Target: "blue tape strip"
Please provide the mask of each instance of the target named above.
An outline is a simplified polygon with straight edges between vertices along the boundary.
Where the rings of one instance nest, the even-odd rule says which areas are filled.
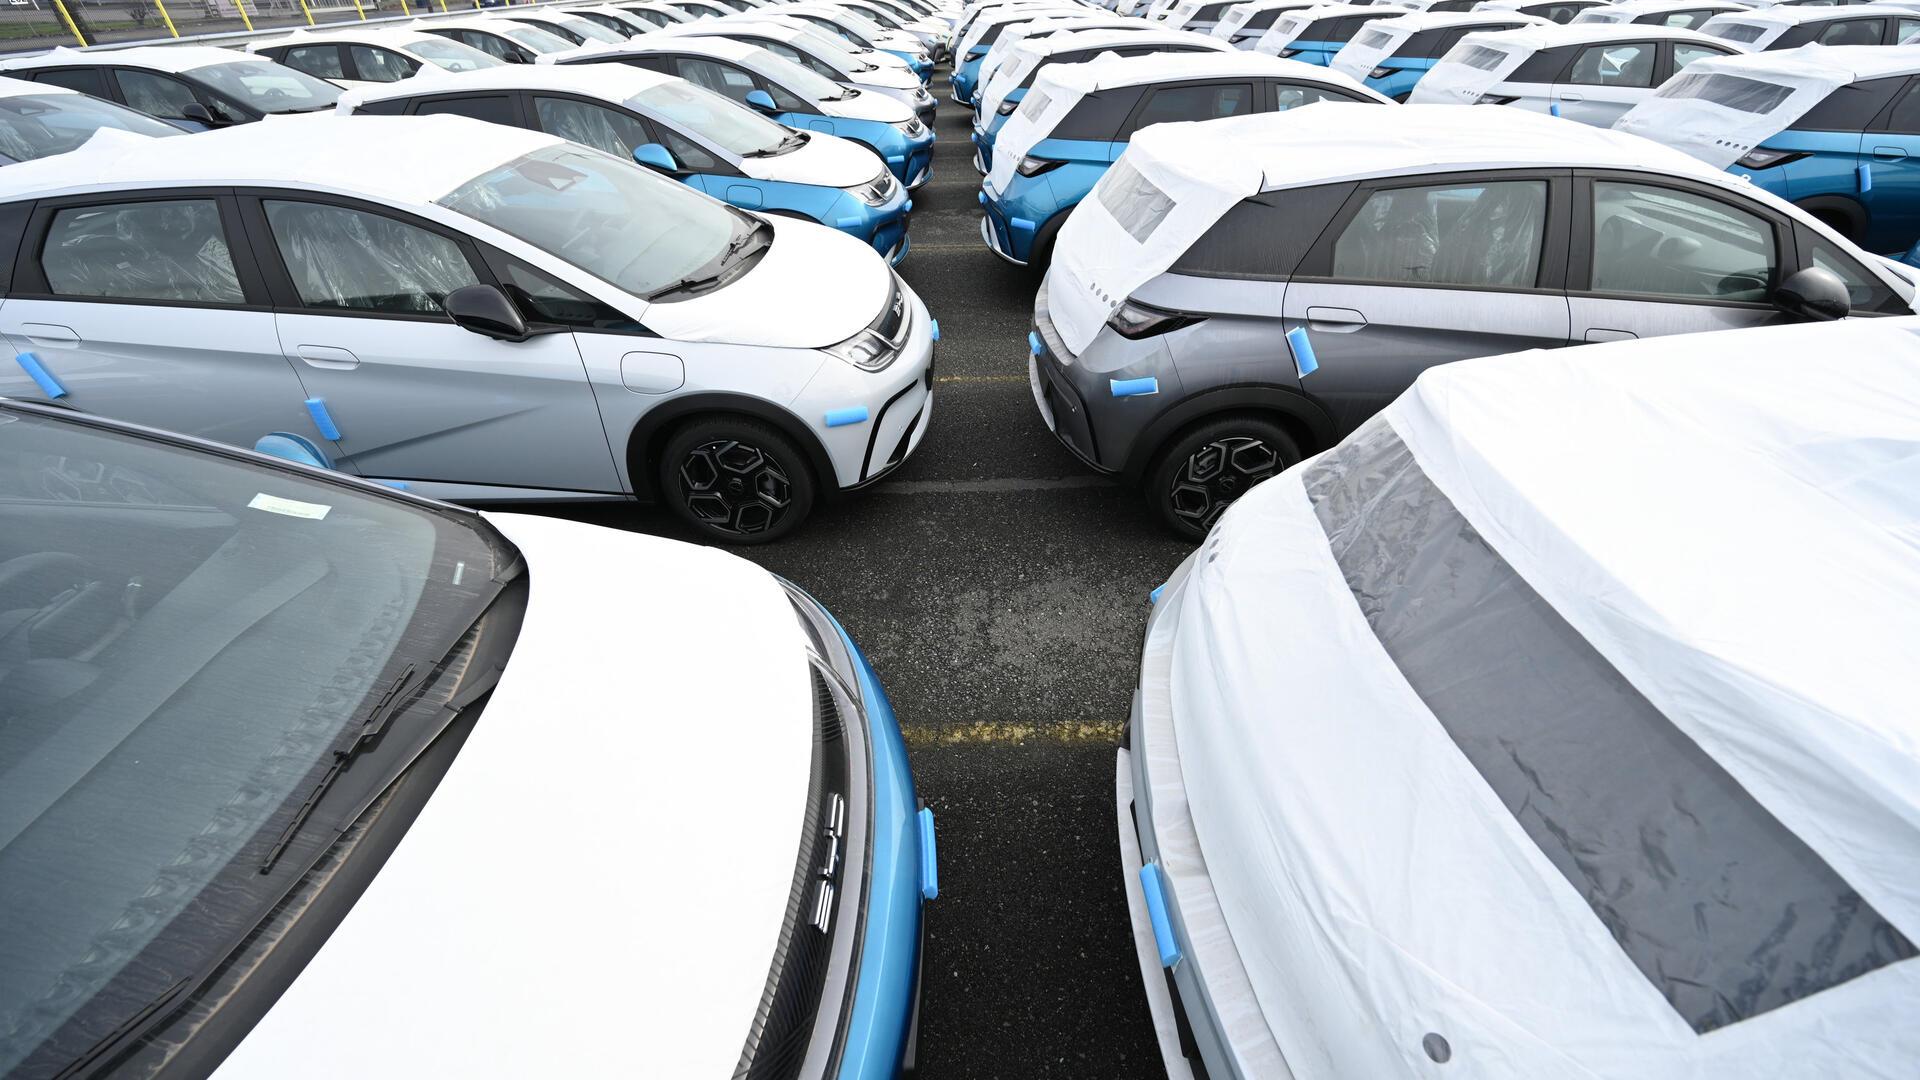
[[[1863,163],[1857,166],[1858,191],[1862,193],[1866,193],[1872,191],[1872,175],[1870,163]]]
[[[1561,116],[1561,108],[1559,102],[1552,102],[1549,109],[1550,115],[1557,118]]]
[[[408,490],[408,486],[407,482],[398,480],[378,480],[377,482],[390,488],[403,491]]]
[[[931,332],[931,340],[937,342],[941,340],[941,336],[940,327],[937,319],[930,320]]]
[[[1035,222],[1027,219],[1016,217],[1011,217],[1009,223],[1011,228],[1027,233],[1033,233],[1038,228]]]
[[[307,398],[304,403],[320,435],[329,440],[337,441],[342,437],[330,414],[322,397]]]
[[[864,224],[864,219],[857,217],[844,217],[836,219],[836,226],[841,229],[853,229],[858,228]]]
[[[69,393],[55,376],[43,366],[36,354],[29,352],[16,353],[16,361],[25,374],[29,376],[49,399],[58,399]]]
[[[1174,966],[1181,958],[1181,952],[1172,931],[1159,868],[1156,863],[1147,863],[1140,869],[1140,878],[1143,889],[1160,962],[1165,969]]]
[[[1303,378],[1317,370],[1319,365],[1305,327],[1295,327],[1285,335],[1294,357],[1298,375]]]
[[[903,212],[911,212],[914,207],[913,201],[908,198],[903,208]]]
[[[1041,341],[1036,332],[1030,332],[1027,336],[1027,341],[1032,355],[1037,356],[1041,355],[1043,351],[1043,346]]]
[[[1166,586],[1163,582],[1161,585],[1157,586],[1150,592],[1149,599],[1151,604],[1157,604]]]
[[[939,892],[938,881],[937,852],[934,815],[931,809],[924,807],[918,812],[920,864],[920,888],[922,897],[927,900],[937,899]]]
[[[1154,395],[1158,393],[1157,378],[1149,376],[1135,379],[1110,379],[1110,393],[1117,398]]]
[[[984,190],[978,193],[977,197],[979,204],[983,206],[987,205],[989,200]]]
[[[831,410],[824,414],[824,422],[827,427],[834,427],[845,426],[866,422],[869,418],[869,410],[865,405],[855,406]]]

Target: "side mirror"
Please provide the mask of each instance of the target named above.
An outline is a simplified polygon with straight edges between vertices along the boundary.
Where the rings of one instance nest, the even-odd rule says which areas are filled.
[[[662,172],[671,173],[678,171],[678,165],[670,151],[664,146],[658,143],[647,143],[633,148],[632,157],[637,164]]]
[[[1797,319],[1808,321],[1832,321],[1846,316],[1851,308],[1851,296],[1845,283],[1833,272],[1817,267],[1807,267],[1790,276],[1775,289],[1770,298],[1777,309]]]
[[[211,128],[219,124],[209,109],[205,105],[198,102],[191,102],[183,107],[181,111],[181,118],[188,121],[201,124]]]
[[[515,306],[499,289],[490,285],[476,284],[459,288],[448,293],[443,303],[444,310],[454,323],[470,331],[501,340],[516,342],[527,340],[531,336],[524,320]]]
[[[253,447],[255,451],[270,456],[321,469],[331,470],[333,466],[326,454],[310,440],[297,434],[282,432],[274,432],[260,438]]]
[[[771,95],[765,90],[755,89],[748,93],[745,100],[748,105],[764,113],[773,114],[779,111],[777,106]]]

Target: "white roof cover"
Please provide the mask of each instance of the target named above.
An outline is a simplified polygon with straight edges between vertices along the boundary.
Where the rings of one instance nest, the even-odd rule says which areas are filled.
[[[1104,55],[1086,63],[1053,65],[1042,71],[1022,103],[996,136],[994,162],[988,183],[997,191],[1005,191],[1021,158],[1037,143],[1049,137],[1054,128],[1087,94],[1117,86],[1242,76],[1284,78],[1333,87],[1386,104],[1390,99],[1331,69],[1252,52],[1235,51],[1227,55],[1180,53],[1156,54],[1134,57]]]
[[[236,50],[206,46],[139,46],[100,52],[61,47],[40,54],[12,57],[0,61],[0,71],[57,66],[110,64],[177,73],[215,64],[237,62],[268,63],[264,58]]]
[[[1210,32],[1213,36],[1229,40],[1252,18],[1263,11],[1313,6],[1313,0],[1247,0],[1228,9],[1222,16]]]
[[[1092,14],[1097,13],[1099,9],[1088,9],[1076,4],[1023,4],[1009,5],[981,14],[968,26],[966,35],[956,46],[955,57],[963,58],[982,39],[993,26],[1009,22],[1017,22],[1056,13],[1061,15]]]
[[[1693,155],[1715,167],[1727,168],[1768,138],[1789,127],[1834,90],[1857,80],[1920,73],[1920,46],[1856,46],[1826,47],[1810,44],[1797,49],[1702,59],[1667,81],[1655,94],[1641,101],[1615,122],[1614,129],[1647,137]]]
[[[977,70],[976,86],[991,85],[992,76],[1019,46],[1030,39],[1039,40],[1062,33],[1096,29],[1144,31],[1155,29],[1155,25],[1143,19],[1115,16],[1106,16],[1102,13],[1057,17],[1041,17],[1014,23],[1006,27],[984,55]]]
[[[1577,25],[1612,22],[1630,22],[1639,17],[1677,11],[1687,11],[1719,7],[1732,10],[1748,5],[1697,0],[1618,0],[1618,2],[1583,9],[1572,22]]]
[[[1227,511],[1176,591],[1169,689],[1184,789],[1211,885],[1260,1009],[1297,1078],[1436,1076],[1422,1045],[1440,1037],[1463,1075],[1493,1079],[1911,1077],[1920,1058],[1920,958],[1920,723],[1912,677],[1920,608],[1920,319],[1799,325],[1525,353],[1437,366],[1338,449],[1263,484]]]
[[[1394,55],[1412,35],[1421,31],[1504,22],[1519,24],[1535,23],[1552,24],[1536,17],[1517,13],[1484,11],[1452,12],[1423,11],[1403,14],[1388,14],[1363,26],[1334,58],[1331,67],[1356,78],[1363,78],[1382,60]]]
[[[354,42],[385,45],[394,48],[403,48],[422,41],[443,41],[447,39],[419,31],[410,24],[406,26],[376,26],[366,27],[347,25],[322,28],[298,28],[280,36],[247,43],[247,50],[253,51],[309,41],[326,43],[341,42]]]
[[[1892,16],[1913,14],[1913,9],[1880,4],[1844,6],[1775,5],[1755,10],[1722,13],[1714,16],[1700,27],[1703,33],[1758,51],[1763,49],[1795,26],[1806,23],[1877,14]]]
[[[677,77],[627,64],[608,63],[572,65],[533,65],[509,64],[456,73],[428,67],[411,77],[391,83],[369,85],[344,93],[335,109],[343,114],[353,112],[366,102],[409,97],[437,90],[455,91],[532,89],[573,92],[614,102],[625,102],[646,89],[666,83],[681,82]]]
[[[1698,41],[1710,40],[1703,34],[1679,28],[1598,23],[1559,25],[1542,21],[1514,30],[1477,32],[1464,37],[1426,73],[1410,94],[1408,102],[1471,105],[1512,75],[1527,58],[1542,49],[1566,45],[1658,38]]]
[[[0,97],[11,97],[29,95],[42,95],[75,94],[79,92],[50,84],[0,77]]]
[[[1026,82],[1027,78],[1048,58],[1058,53],[1090,48],[1167,44],[1184,44],[1200,50],[1231,51],[1232,45],[1209,36],[1186,31],[1164,30],[1091,29],[1084,31],[1061,32],[1038,40],[1023,42],[996,69],[981,96],[981,116],[992,117],[1005,97]]]
[[[1278,17],[1254,44],[1254,51],[1276,55],[1285,49],[1318,19],[1355,15],[1372,15],[1376,17],[1391,17],[1393,10],[1376,5],[1359,5],[1328,3],[1287,13]]]
[[[1109,316],[1136,288],[1162,273],[1236,202],[1264,191],[1367,177],[1519,166],[1614,167],[1689,176],[1729,187],[1742,182],[1683,154],[1628,135],[1523,110],[1406,105],[1387,108],[1319,103],[1282,112],[1151,126],[1135,134],[1126,151],[1069,218],[1059,234],[1048,293],[1050,314],[1072,352],[1082,352]]]

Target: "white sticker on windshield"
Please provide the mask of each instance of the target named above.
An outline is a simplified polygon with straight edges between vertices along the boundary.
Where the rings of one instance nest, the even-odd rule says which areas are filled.
[[[287,516],[312,520],[320,520],[325,518],[332,508],[328,505],[311,503],[261,493],[255,495],[248,505],[251,508]]]

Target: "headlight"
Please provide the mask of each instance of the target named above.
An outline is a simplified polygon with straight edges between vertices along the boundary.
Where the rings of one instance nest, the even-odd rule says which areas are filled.
[[[910,118],[905,121],[895,123],[894,126],[905,135],[910,138],[918,138],[926,131],[925,126],[916,118]]]
[[[924,105],[932,102],[933,98],[924,87],[915,89],[913,100],[916,105]]]
[[[1762,169],[1782,165],[1807,156],[1804,152],[1776,150],[1756,148],[1737,160],[1737,164],[1743,168]]]
[[[1148,306],[1129,299],[1113,312],[1106,324],[1127,339],[1138,339],[1167,333],[1201,321],[1204,317],[1168,311]]]
[[[1027,156],[1019,160],[1015,170],[1021,177],[1032,177],[1059,167],[1065,163],[1061,160]]]
[[[897,183],[890,171],[883,169],[876,178],[860,185],[843,189],[849,194],[860,200],[867,205],[877,207],[885,205],[893,195]]]
[[[1009,99],[1000,103],[996,111],[999,116],[1010,116],[1017,108],[1020,102]]]
[[[827,347],[823,350],[863,370],[870,371],[882,370],[891,364],[896,354],[894,347],[872,329],[863,329],[847,340]]]
[[[1474,104],[1479,105],[1507,105],[1519,100],[1516,96],[1482,95]]]

